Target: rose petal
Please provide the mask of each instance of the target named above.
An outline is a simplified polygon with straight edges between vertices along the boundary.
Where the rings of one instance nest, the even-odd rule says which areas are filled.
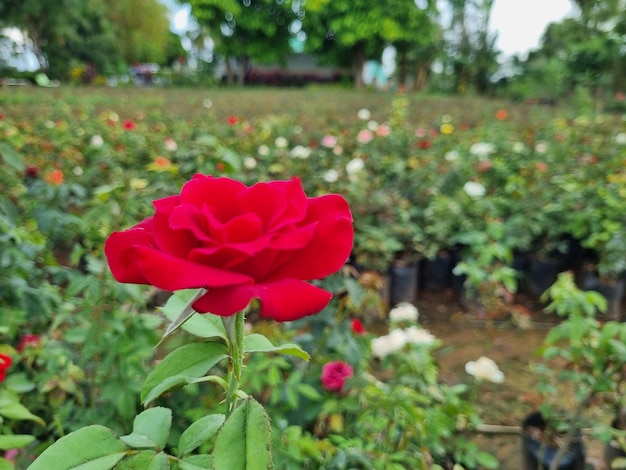
[[[104,249],[110,269],[113,275],[118,282],[144,284],[149,282],[134,262],[133,253],[135,247],[142,246],[154,248],[155,242],[150,227],[151,218],[148,218],[129,230],[118,232],[113,232],[105,242]]]
[[[245,308],[252,298],[259,298],[261,305],[261,316],[279,321],[293,321],[318,312],[327,306],[332,296],[329,292],[306,282],[290,279],[287,279],[268,284],[240,285],[209,290],[210,291],[193,304],[193,308],[199,312],[208,312],[223,316],[229,316]]]
[[[183,230],[173,230],[170,218],[175,209],[180,206],[180,200],[179,196],[172,196],[153,201],[153,205],[155,208],[155,213],[152,224],[155,240],[159,248],[167,253],[180,258],[184,258],[191,249],[198,246],[200,244],[191,231]]]
[[[238,194],[247,189],[246,185],[238,181],[222,177],[218,178],[197,174],[188,182],[183,187],[180,194],[181,204],[191,204],[211,213],[215,217],[219,220],[224,223],[240,213],[237,202]]]
[[[171,291],[181,289],[186,289],[203,287],[207,288],[229,286],[239,284],[252,283],[253,279],[248,276],[238,273],[228,271],[178,258],[148,247],[138,246],[133,249],[134,262],[148,283],[162,289]]]
[[[347,260],[352,249],[354,232],[351,215],[347,201],[339,195],[332,194],[309,199],[309,206],[305,222],[318,221],[315,232],[314,237],[308,245],[295,253],[285,264],[277,268],[268,279],[293,278],[307,280],[322,278],[340,269]]]

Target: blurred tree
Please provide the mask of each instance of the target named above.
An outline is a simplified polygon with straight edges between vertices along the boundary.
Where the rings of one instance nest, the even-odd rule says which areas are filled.
[[[168,8],[157,0],[107,0],[107,16],[113,22],[115,31],[119,42],[124,60],[130,64],[138,62],[150,62],[163,64],[166,58],[166,53],[170,39],[168,12]]]
[[[292,36],[289,29],[293,21],[297,19],[295,12],[288,0],[190,0],[193,15],[201,26],[207,28],[214,42],[214,52],[224,58],[228,83],[233,84],[235,76],[242,85],[251,59],[261,63],[284,62],[291,51],[289,41]],[[240,69],[236,72],[232,67],[236,60]]]
[[[403,0],[389,1],[388,15],[401,26],[396,31],[395,37],[389,38],[397,51],[398,81],[401,86],[405,87],[408,81],[409,69],[412,68],[413,72],[412,89],[417,90],[422,90],[426,88],[429,73],[433,60],[440,54],[443,37],[441,28],[438,23],[438,11],[435,1],[422,2],[422,6],[415,2],[407,2]]]
[[[473,90],[483,93],[487,92],[491,85],[491,76],[497,69],[497,52],[494,47],[496,38],[488,29],[493,4],[493,0],[447,0],[451,13],[451,20],[447,32],[448,57],[446,61],[450,66],[453,76],[453,91],[463,93]]]
[[[1,0],[0,5],[0,16],[2,25],[18,27],[31,42],[33,50],[42,69],[48,69],[53,76],[64,77],[72,65],[77,63],[92,64],[100,71],[111,71],[123,60],[130,63],[137,61],[156,62],[162,63],[169,39],[168,9],[156,0]]]
[[[370,58],[379,59],[385,47],[397,41],[403,46],[402,54],[408,53],[409,48],[418,43],[419,29],[427,23],[424,12],[417,7],[414,0],[389,0],[373,2],[369,0],[306,0],[303,22],[303,29],[307,36],[305,49],[319,56],[327,63],[351,68],[356,89],[363,87],[362,71],[366,60]]]

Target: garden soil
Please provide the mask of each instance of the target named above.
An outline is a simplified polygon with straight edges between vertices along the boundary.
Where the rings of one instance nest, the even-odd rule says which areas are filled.
[[[485,356],[492,358],[505,374],[505,382],[501,384],[483,384],[478,403],[483,423],[500,426],[497,432],[477,435],[476,439],[482,448],[497,456],[501,463],[500,470],[520,470],[522,466],[519,427],[526,415],[535,410],[539,403],[538,378],[530,366],[541,360],[536,353],[549,329],[560,321],[556,315],[546,313],[538,298],[528,295],[514,299],[518,308],[528,313],[531,328],[523,329],[505,318],[487,319],[463,305],[452,291],[446,290],[420,291],[415,303],[420,313],[420,323],[444,343],[437,354],[442,380],[452,384],[466,381],[468,377],[464,369],[466,362]],[[599,470],[604,468],[601,460],[604,443],[587,438],[586,442],[588,469]],[[566,401],[573,395],[572,384],[564,384],[563,396]],[[591,419],[610,420],[601,416],[595,416]]]

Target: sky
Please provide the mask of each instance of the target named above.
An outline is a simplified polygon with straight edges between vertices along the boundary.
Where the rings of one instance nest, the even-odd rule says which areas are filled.
[[[558,22],[570,13],[572,2],[568,0],[495,0],[492,9],[490,24],[490,30],[499,32],[495,47],[507,55],[522,54],[538,47],[542,35],[547,25],[552,22]]]

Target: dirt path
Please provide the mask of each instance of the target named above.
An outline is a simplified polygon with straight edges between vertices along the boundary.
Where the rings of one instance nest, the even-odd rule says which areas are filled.
[[[449,293],[441,292],[421,292],[417,304],[420,314],[420,323],[443,341],[444,345],[438,353],[441,375],[446,382],[455,383],[466,380],[465,363],[484,355],[494,360],[505,374],[506,378],[504,384],[485,384],[478,403],[484,423],[508,426],[519,426],[527,414],[534,410],[538,403],[537,378],[528,365],[538,360],[535,352],[541,344],[549,327],[559,320],[555,316],[545,314],[535,299],[526,299],[523,305],[531,311],[536,328],[528,330],[519,329],[506,322],[487,322],[474,319]],[[478,440],[483,448],[497,456],[501,463],[500,470],[519,470],[521,466],[520,448],[521,442],[519,435],[479,436]],[[603,444],[597,441],[587,440],[588,461],[595,462],[601,457]]]

